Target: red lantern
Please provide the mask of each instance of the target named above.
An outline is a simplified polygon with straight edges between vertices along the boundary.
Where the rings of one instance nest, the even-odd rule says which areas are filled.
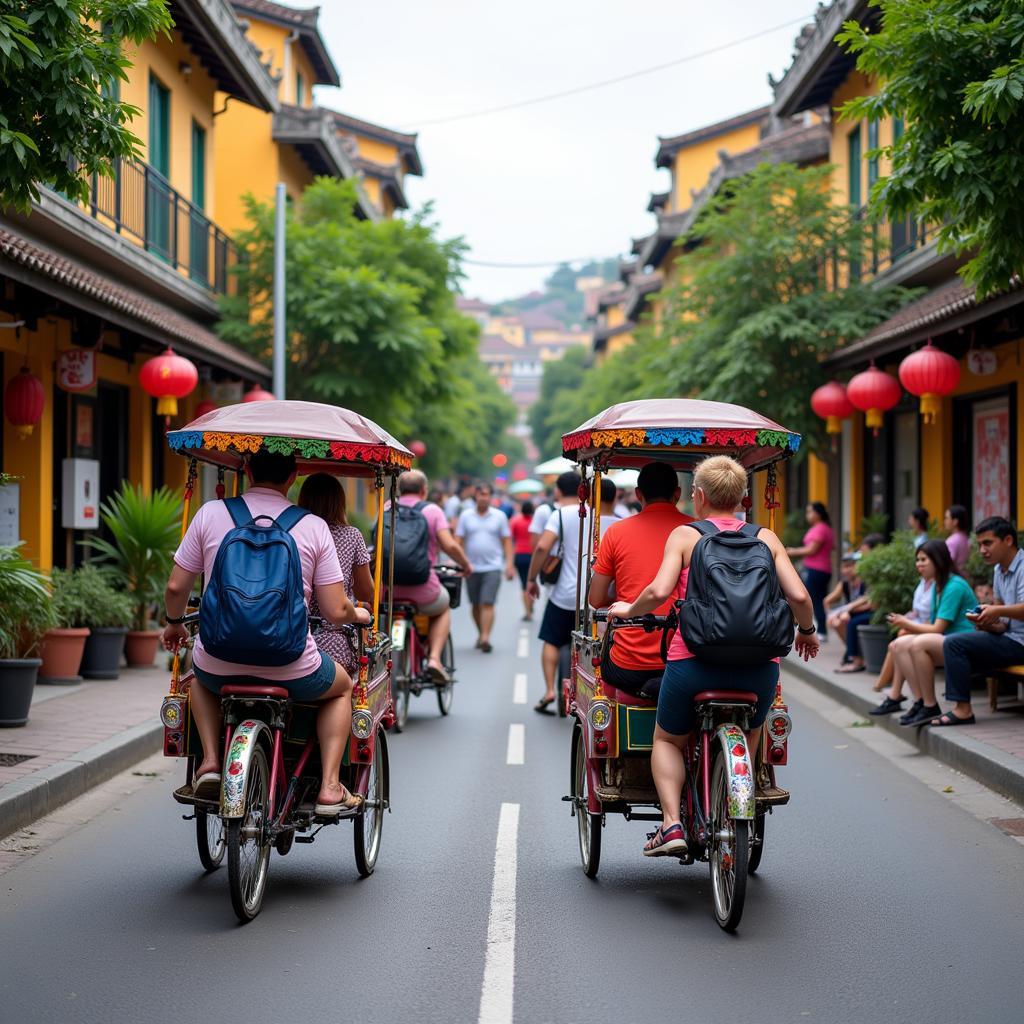
[[[905,358],[899,368],[899,379],[908,392],[920,398],[920,410],[925,423],[933,423],[941,407],[941,398],[955,390],[960,378],[960,364],[954,357],[936,348],[930,339],[925,347]]]
[[[878,369],[872,364],[869,369],[855,376],[847,385],[847,396],[854,407],[866,414],[866,424],[873,429],[876,435],[884,420],[884,413],[897,405],[902,397],[902,390],[898,381],[890,375]]]
[[[141,386],[152,397],[157,399],[157,414],[169,417],[177,414],[177,400],[186,396],[192,392],[198,383],[198,372],[196,366],[189,360],[174,353],[169,346],[161,355],[151,358],[141,366],[139,378]]]
[[[196,419],[209,413],[215,411],[219,408],[216,403],[209,399],[205,399],[196,406],[194,417]]]
[[[35,426],[41,421],[45,403],[45,391],[42,381],[30,372],[27,367],[22,367],[18,374],[10,379],[5,389],[4,398],[4,407],[6,418],[15,427],[19,439],[24,440],[30,436]]]
[[[414,440],[409,443],[408,447],[416,459],[422,459],[425,455],[427,451],[427,446],[422,440]]]
[[[855,410],[848,397],[846,387],[838,381],[833,380],[816,389],[811,397],[811,406],[816,415],[826,420],[826,430],[828,434],[839,434],[842,430],[840,421],[852,415]]]
[[[243,399],[244,403],[271,401],[275,400],[275,396],[258,385],[254,385],[251,389],[244,394]]]
[[[492,463],[495,467],[500,469],[506,465],[508,461],[508,459],[506,455],[502,453],[497,453],[492,458]]]

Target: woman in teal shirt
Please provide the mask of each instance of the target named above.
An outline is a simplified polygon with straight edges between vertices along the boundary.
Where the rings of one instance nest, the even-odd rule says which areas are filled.
[[[927,540],[916,551],[916,567],[922,579],[934,579],[931,623],[915,622],[901,615],[889,615],[889,625],[906,632],[891,643],[896,670],[906,678],[915,699],[914,704],[900,720],[901,725],[910,724],[924,714],[940,714],[935,695],[934,669],[943,664],[943,642],[945,636],[974,629],[965,615],[975,607],[977,602],[970,584],[960,575],[944,542],[939,540]]]

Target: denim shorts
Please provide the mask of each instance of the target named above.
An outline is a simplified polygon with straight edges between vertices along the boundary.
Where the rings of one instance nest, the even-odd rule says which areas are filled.
[[[280,686],[287,689],[292,699],[302,701],[313,701],[319,699],[334,683],[336,670],[335,661],[328,655],[320,651],[321,663],[316,670],[301,678],[288,680],[269,680],[247,675],[235,675],[227,676],[210,673],[194,665],[195,676],[204,688],[216,694],[220,694],[222,685],[267,685]]]
[[[757,728],[765,721],[775,695],[780,669],[779,664],[772,662],[739,668],[705,663],[695,658],[668,661],[658,696],[657,723],[665,732],[679,736],[690,733],[695,727],[694,698],[697,693],[708,690],[747,691],[756,694],[758,698],[756,711],[750,720],[750,728]]]

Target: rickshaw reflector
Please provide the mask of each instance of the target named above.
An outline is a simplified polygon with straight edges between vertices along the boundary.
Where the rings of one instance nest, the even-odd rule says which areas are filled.
[[[611,723],[612,719],[609,703],[602,701],[596,701],[591,704],[588,713],[588,718],[592,728],[598,731],[603,731],[607,729]]]
[[[607,740],[603,737],[599,737],[595,742],[595,752],[599,755],[606,755],[608,752],[608,745]]]
[[[360,710],[353,713],[352,722],[352,732],[355,737],[360,740],[364,740],[368,739],[372,732],[373,722],[371,715],[365,711]]]
[[[792,721],[788,713],[782,712],[775,712],[771,717],[769,723],[769,731],[773,744],[780,744],[787,739],[792,730]]]
[[[182,721],[183,711],[180,700],[172,698],[164,698],[160,712],[160,718],[163,725],[169,729],[174,729],[180,727]]]
[[[785,762],[786,754],[784,747],[780,746],[774,746],[768,751],[769,760],[774,763],[781,764]]]

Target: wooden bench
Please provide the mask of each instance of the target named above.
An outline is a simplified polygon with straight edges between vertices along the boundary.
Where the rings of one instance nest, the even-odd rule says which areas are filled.
[[[1024,703],[1024,665],[1016,665],[997,670],[987,679],[989,706],[992,711],[998,710],[999,684],[1004,679],[1014,680],[1017,685],[1017,700]]]

